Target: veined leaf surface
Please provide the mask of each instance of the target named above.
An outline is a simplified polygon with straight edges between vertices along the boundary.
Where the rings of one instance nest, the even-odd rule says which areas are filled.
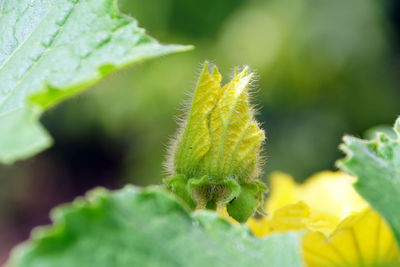
[[[262,239],[254,237],[245,225],[232,225],[215,212],[202,211],[191,214],[174,196],[163,188],[157,187],[141,189],[133,186],[128,186],[121,190],[112,193],[104,189],[97,189],[89,193],[86,199],[80,198],[73,203],[59,207],[51,214],[55,225],[34,230],[30,241],[15,249],[7,266],[20,267],[28,266],[33,267],[62,267],[79,266],[92,267],[161,266],[165,267],[188,266],[198,267],[209,266],[246,266],[293,267],[302,266],[300,252],[301,235],[294,232],[283,234],[274,234]]]
[[[115,0],[0,0],[0,162],[9,162],[28,157],[51,145],[51,139],[37,120],[45,109],[99,81],[112,71],[121,67],[173,52],[182,51],[190,48],[190,46],[162,45],[144,33],[135,20],[119,13]]]
[[[397,137],[393,138],[384,133],[378,133],[376,140],[369,141],[347,136],[343,138],[345,143],[341,145],[341,149],[347,154],[346,158],[339,161],[338,164],[340,168],[358,177],[358,179],[354,186],[357,191],[386,219],[391,226],[395,235],[398,245],[400,245],[400,150],[400,118],[395,122],[394,131]]]

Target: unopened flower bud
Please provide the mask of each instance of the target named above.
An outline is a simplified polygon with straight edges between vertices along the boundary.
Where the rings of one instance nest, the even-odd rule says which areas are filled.
[[[187,202],[196,203],[197,207],[207,207],[214,208],[216,204],[227,205],[229,212],[240,221],[246,220],[262,202],[262,194],[266,189],[265,185],[258,181],[261,145],[266,137],[254,118],[254,112],[249,103],[248,88],[253,74],[248,72],[248,67],[244,67],[242,71],[234,76],[230,82],[221,88],[222,77],[215,66],[211,74],[206,61],[194,93],[192,103],[189,111],[176,140],[172,146],[169,161],[169,170],[172,178],[165,180],[168,187],[182,197],[182,190],[187,189],[184,194]],[[176,176],[179,176],[179,187],[177,183]]]

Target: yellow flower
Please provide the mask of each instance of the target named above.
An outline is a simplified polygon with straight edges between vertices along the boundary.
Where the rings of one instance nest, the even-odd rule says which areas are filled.
[[[310,267],[355,266],[400,266],[399,251],[396,245],[393,233],[388,225],[381,216],[369,207],[368,203],[361,198],[353,188],[351,184],[355,178],[341,172],[333,172],[325,171],[315,175],[302,184],[298,184],[288,175],[281,173],[273,173],[270,181],[271,193],[266,202],[266,209],[270,216],[259,219],[252,218],[247,222],[255,235],[260,237],[275,231],[282,232],[300,229],[306,229],[303,241],[303,252],[306,265]]]

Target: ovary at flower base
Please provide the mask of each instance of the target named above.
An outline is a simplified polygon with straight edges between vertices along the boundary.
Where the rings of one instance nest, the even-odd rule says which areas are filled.
[[[307,266],[314,267],[344,266],[349,267],[369,267],[400,266],[399,253],[392,231],[384,219],[367,204],[357,193],[351,185],[355,178],[341,172],[333,172],[325,171],[315,175],[302,184],[297,184],[291,176],[281,173],[275,173],[271,176],[270,183],[271,192],[266,202],[266,209],[269,215],[260,219],[252,218],[247,222],[254,234],[261,237],[273,232],[285,232],[291,230],[306,229],[303,239],[303,254]]]

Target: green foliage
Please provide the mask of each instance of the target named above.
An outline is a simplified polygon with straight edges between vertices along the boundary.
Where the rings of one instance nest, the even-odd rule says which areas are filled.
[[[271,267],[292,267],[301,266],[300,251],[300,234],[292,233],[271,235],[263,239],[254,238],[245,226],[233,226],[214,212],[203,211],[192,214],[170,193],[160,187],[141,189],[130,185],[121,190],[109,193],[106,189],[96,189],[88,194],[87,199],[79,198],[72,204],[68,204],[54,210],[52,216],[55,225],[34,230],[30,241],[16,248],[12,254],[8,266],[21,267],[26,266],[37,267],[104,266],[164,266],[259,266],[264,263]]]
[[[33,0],[2,0],[0,7],[0,129],[0,161],[9,162],[28,157],[42,150],[50,145],[51,139],[38,122],[39,116],[47,109],[60,101],[77,93],[98,81],[116,69],[151,58],[191,48],[177,45],[164,46],[145,34],[143,29],[139,28],[135,20],[119,13],[117,9],[115,0]]]
[[[400,150],[400,118],[395,122],[394,130],[397,136],[393,138],[384,133],[380,133],[374,140],[368,141],[348,136],[344,137],[344,144],[341,145],[341,149],[347,154],[346,158],[339,161],[338,164],[341,169],[358,177],[358,179],[354,186],[359,193],[385,218],[392,227],[398,243],[400,246]]]

